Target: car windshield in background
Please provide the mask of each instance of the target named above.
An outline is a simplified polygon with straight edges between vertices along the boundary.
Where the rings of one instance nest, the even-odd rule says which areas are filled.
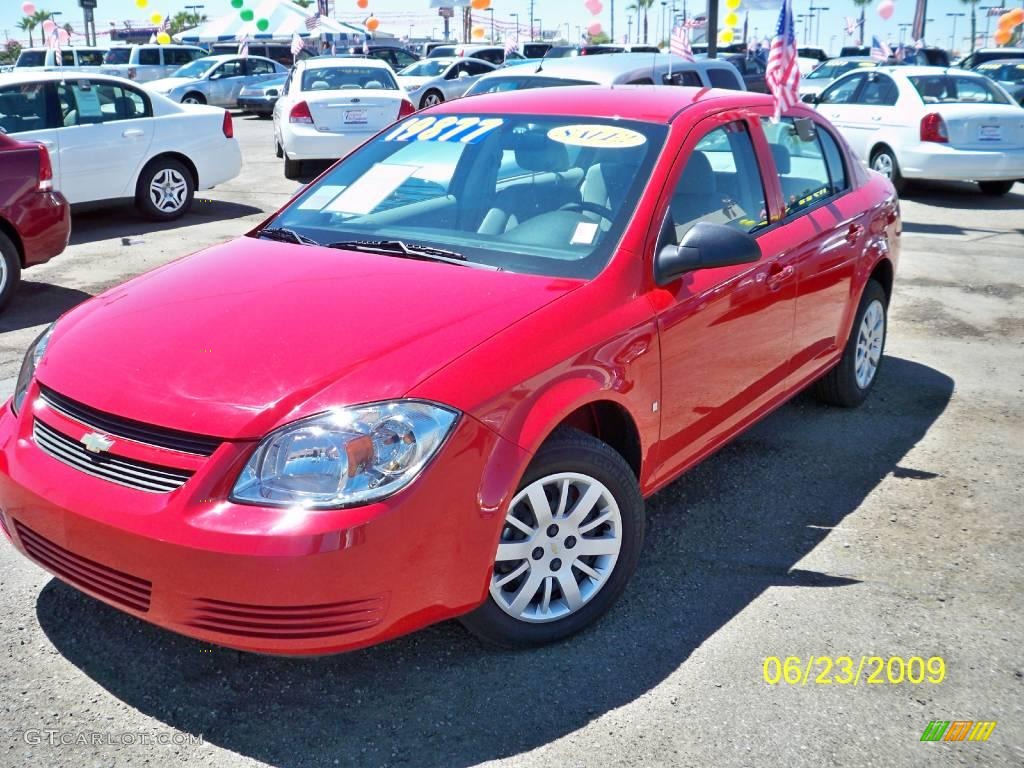
[[[44,66],[45,62],[45,51],[21,51],[15,67],[27,67]]]
[[[62,60],[64,65],[75,66],[75,56],[77,53],[77,66],[99,66],[103,64],[104,60],[104,52],[96,50],[64,50],[62,53]]]
[[[492,77],[479,80],[470,89],[466,95],[474,95],[540,88],[586,85],[595,85],[594,81],[576,80],[554,77],[526,76],[514,76]]]
[[[947,74],[923,75],[910,76],[909,79],[925,104],[940,103],[984,103],[1007,104],[1011,103],[993,83],[982,77],[970,77]]]
[[[131,48],[113,48],[107,51],[103,59],[103,63],[110,65],[128,64],[130,60]]]
[[[379,90],[398,90],[398,86],[390,72],[381,67],[338,66],[333,65],[321,67],[309,67],[302,74],[301,91],[362,89]]]
[[[198,59],[181,67],[173,73],[172,77],[193,78],[197,78],[201,77],[214,66],[219,63],[217,60],[205,59]]]
[[[847,61],[835,63],[826,63],[819,66],[806,76],[806,79],[834,79],[847,72],[860,68],[868,68],[875,67],[876,63],[872,61]]]
[[[591,278],[604,268],[633,211],[667,134],[666,127],[634,121],[571,117],[511,115],[504,116],[467,114],[411,117],[356,151],[310,186],[269,224],[320,243],[400,241],[412,248],[434,248],[462,255],[467,261],[511,271],[555,276]]]
[[[400,71],[399,75],[415,77],[437,77],[444,73],[452,61],[435,58],[432,59],[425,59],[411,65]]]
[[[975,70],[985,75],[1000,82],[1019,84],[1017,83],[1024,83],[1024,62],[1017,64],[982,64]]]

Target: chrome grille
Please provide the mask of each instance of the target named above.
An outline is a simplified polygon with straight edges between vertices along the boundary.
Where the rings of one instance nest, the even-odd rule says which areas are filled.
[[[116,457],[109,454],[92,454],[80,443],[64,435],[36,419],[33,426],[33,438],[41,450],[53,458],[88,474],[122,485],[136,489],[156,493],[168,493],[182,486],[193,475],[191,471],[159,466],[123,457]]]
[[[149,445],[185,453],[207,456],[212,455],[222,442],[216,438],[154,426],[112,415],[83,404],[54,391],[44,385],[40,385],[40,395],[50,408],[94,430]]]

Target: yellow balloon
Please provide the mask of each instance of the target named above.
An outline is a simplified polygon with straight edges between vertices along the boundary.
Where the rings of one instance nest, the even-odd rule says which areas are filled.
[[[150,18],[151,22],[154,24],[160,24],[162,20],[162,16],[158,13],[154,13]]]
[[[727,44],[732,42],[734,38],[734,32],[730,29],[725,29],[720,32],[719,37],[720,41]]]
[[[164,45],[171,43],[171,38],[169,34],[165,32],[162,32],[157,35],[157,43]]]
[[[477,26],[472,29],[472,38],[479,39],[484,37],[487,31],[482,27]]]
[[[148,4],[148,0],[136,0],[136,6],[140,8],[145,8]]]
[[[739,23],[739,19],[737,13],[730,13],[725,16],[724,22],[726,26],[731,27],[736,27]]]
[[[739,8],[741,4],[742,0],[726,0],[726,7],[731,10],[735,10]]]

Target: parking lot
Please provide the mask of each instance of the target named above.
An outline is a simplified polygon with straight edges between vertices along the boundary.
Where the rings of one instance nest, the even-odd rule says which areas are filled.
[[[610,616],[571,642],[515,654],[485,649],[454,621],[365,651],[317,659],[287,659],[236,653],[183,638],[124,615],[51,578],[8,546],[0,547],[0,633],[5,652],[0,687],[0,765],[124,766],[193,764],[303,766],[633,766],[1024,765],[1024,538],[1020,524],[1024,482],[1024,183],[1002,198],[983,197],[971,183],[914,187],[903,204],[904,237],[887,350],[876,391],[861,410],[841,412],[800,396],[648,502],[647,540],[638,572]],[[21,289],[0,320],[0,390],[10,396],[25,348],[46,324],[86,298],[163,263],[244,233],[295,193],[273,153],[271,122],[236,115],[235,128],[246,161],[241,177],[198,198],[190,216],[156,227],[128,207],[76,213],[70,248],[50,263],[26,271]],[[947,673],[941,683],[765,683],[765,657],[942,657]],[[921,743],[920,736],[931,720],[997,720],[986,743]],[[202,735],[202,743],[154,743],[168,734]],[[73,743],[52,744],[48,732],[72,733]]]

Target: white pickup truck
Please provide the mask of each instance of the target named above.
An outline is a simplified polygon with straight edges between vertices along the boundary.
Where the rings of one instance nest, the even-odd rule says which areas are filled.
[[[140,44],[136,45],[111,47],[106,53],[101,73],[123,77],[142,83],[171,76],[177,69],[197,59],[208,55],[207,51],[196,46],[179,45]]]

